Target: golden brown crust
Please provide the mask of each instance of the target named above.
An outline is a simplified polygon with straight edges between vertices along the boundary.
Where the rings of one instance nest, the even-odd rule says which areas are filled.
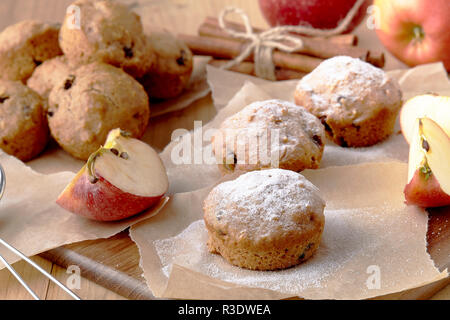
[[[45,61],[54,57],[62,54],[58,41],[59,26],[31,20],[27,20],[8,27],[4,31],[0,33],[0,78],[10,80],[18,80],[24,82],[30,77],[36,67]]]
[[[325,138],[324,128],[318,119],[303,108],[288,102],[279,100],[267,100],[253,103],[234,115],[226,119],[221,125],[218,132],[212,137],[213,150],[218,162],[219,169],[224,174],[236,171],[249,171],[277,167],[298,172],[308,168],[313,169],[318,168],[323,154]],[[266,142],[269,147],[265,148]]]
[[[143,88],[138,82],[122,70],[113,66],[101,63],[93,63],[81,67],[53,88],[50,94],[48,116],[50,129],[52,135],[62,148],[75,157],[80,159],[85,160],[104,143],[110,130],[120,128],[131,133],[133,137],[140,138],[145,131],[148,123],[150,110],[149,109],[148,97]]]
[[[78,0],[72,4],[78,8],[80,16],[79,27],[74,23],[74,18],[71,13],[67,14],[61,28],[60,37],[60,45],[70,64],[76,66],[97,61],[107,63],[123,69],[134,77],[142,77],[150,68],[154,60],[154,55],[149,47],[144,34],[140,17],[125,5],[115,1],[105,0]]]
[[[291,171],[278,169],[271,169],[260,171],[255,171],[242,175],[236,180],[223,183],[214,188],[205,200],[203,207],[205,224],[209,234],[208,245],[210,252],[220,254],[229,262],[240,267],[256,270],[271,270],[287,268],[300,263],[311,257],[319,245],[324,226],[325,219],[323,213],[325,203],[320,197],[316,188],[300,174]]]
[[[12,155],[24,161],[30,160],[38,155],[45,147],[48,141],[48,127],[44,111],[44,100],[36,93],[18,81],[0,80],[0,148],[7,153]]]
[[[171,34],[166,32],[154,32],[147,37],[150,48],[154,52],[156,59],[150,71],[143,77],[138,80],[142,83],[150,98],[164,99],[173,98],[181,94],[189,82],[193,67],[193,57],[192,53],[185,43],[175,37]]]
[[[358,59],[347,57],[337,57],[327,60],[300,81],[294,94],[295,104],[303,106],[320,119],[326,128],[327,136],[336,143],[345,147],[363,147],[375,144],[388,137],[393,132],[396,118],[401,106],[402,93],[397,82],[388,76],[384,71]]]

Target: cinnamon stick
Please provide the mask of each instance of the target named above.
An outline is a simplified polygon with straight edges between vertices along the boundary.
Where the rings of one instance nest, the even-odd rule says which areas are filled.
[[[276,68],[275,74],[277,81],[300,79],[307,74],[305,73],[287,69]],[[253,62],[246,61],[236,65],[228,69],[232,71],[249,75],[255,76],[255,67]],[[208,64],[220,68],[226,64],[231,60],[216,59],[212,59]]]
[[[352,46],[333,43],[325,39],[315,39],[307,37],[295,35],[294,37],[301,39],[303,43],[303,48],[298,52],[300,53],[309,55],[320,58],[327,59],[336,56],[343,55],[361,59],[381,68],[384,67],[385,60],[383,52],[375,52],[363,48]],[[199,28],[199,35],[219,38],[224,39],[235,39],[219,26],[207,23],[203,23]],[[242,42],[246,40],[241,39],[237,39]]]
[[[221,38],[180,34],[178,37],[180,40],[184,41],[194,54],[211,56],[215,58],[232,59],[236,58],[246,47],[247,43],[241,41],[236,39],[225,39]],[[294,53],[287,53],[276,50],[273,53],[273,62],[275,66],[285,69],[308,73],[315,69],[324,59],[313,57],[307,55]],[[255,62],[252,54],[247,60]]]
[[[311,39],[316,39],[329,41],[329,42],[342,45],[356,46],[358,43],[358,37],[353,34],[341,34],[343,35],[338,35],[327,37],[311,37]],[[229,27],[237,31],[245,31],[244,25],[238,23],[227,21],[226,24]],[[220,27],[219,25],[218,18],[212,17],[207,17],[203,24],[208,24],[213,26]],[[259,28],[253,28],[255,32],[259,33],[265,30]],[[296,35],[298,34],[293,34]]]

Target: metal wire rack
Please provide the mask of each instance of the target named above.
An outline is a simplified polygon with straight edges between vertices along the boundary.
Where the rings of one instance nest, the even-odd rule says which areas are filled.
[[[21,252],[2,239],[0,237],[0,244],[2,245],[12,252],[17,255],[36,269],[40,272],[46,277],[57,285],[74,299],[77,300],[81,300],[78,296],[47,272],[34,262]],[[16,271],[7,261],[0,253],[0,262],[4,264],[6,267],[20,283],[30,294],[35,300],[41,300],[36,294],[27,284]],[[5,190],[6,184],[6,175],[4,169],[0,164],[0,199],[2,198]]]

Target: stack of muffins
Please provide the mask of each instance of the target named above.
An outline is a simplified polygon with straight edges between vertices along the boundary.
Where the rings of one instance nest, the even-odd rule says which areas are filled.
[[[168,99],[180,95],[188,83],[193,67],[192,54],[187,46],[169,33],[144,34],[140,17],[125,5],[112,0],[77,0],[71,6],[61,26],[35,21],[25,21],[6,28],[0,35],[0,129],[0,148],[24,161],[30,160],[42,153],[51,135],[63,149],[76,158],[85,160],[104,142],[109,131],[118,127],[130,132],[136,138],[141,137],[148,125],[151,99]]]

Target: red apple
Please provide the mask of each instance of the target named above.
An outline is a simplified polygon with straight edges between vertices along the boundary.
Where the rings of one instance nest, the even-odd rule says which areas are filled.
[[[109,133],[105,146],[102,147],[90,157],[87,163],[64,190],[56,201],[60,206],[73,213],[98,221],[113,221],[127,218],[143,211],[158,203],[168,189],[168,179],[165,168],[159,156],[150,146],[143,142],[132,138],[119,129],[115,129]]]
[[[339,23],[347,14],[354,5],[357,0],[335,0],[331,1],[327,0],[259,0],[261,10],[268,23],[272,26],[285,25],[300,25],[323,29],[334,29]],[[361,7],[353,20],[345,31],[347,33],[352,31],[356,26],[360,24],[364,17],[371,0],[367,0]]]
[[[408,175],[408,183],[404,190],[406,203],[416,205],[423,207],[436,207],[450,205],[450,168],[449,164],[450,156],[450,138],[435,121],[428,118],[420,118],[416,120],[413,132],[410,148]]]
[[[450,97],[446,96],[442,96],[435,94],[425,94],[416,96],[410,99],[402,106],[399,119],[402,132],[407,142],[410,143],[416,119],[424,117],[432,119],[450,136]]]
[[[442,61],[447,69],[450,71],[450,1],[446,0],[374,0],[377,27],[376,31],[380,40],[388,50],[400,60],[411,66],[415,66],[421,64]]]

